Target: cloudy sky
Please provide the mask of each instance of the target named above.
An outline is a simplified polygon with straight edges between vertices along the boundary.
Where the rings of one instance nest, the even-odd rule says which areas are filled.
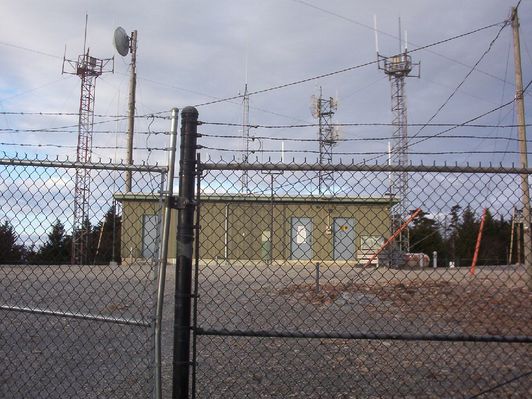
[[[80,90],[80,80],[76,75],[61,74],[65,45],[67,58],[74,59],[82,52],[85,18],[88,13],[87,45],[92,56],[103,58],[115,56],[115,72],[98,77],[96,91],[94,157],[125,159],[126,122],[113,116],[127,114],[129,58],[117,55],[111,42],[115,27],[138,31],[138,57],[137,114],[145,116],[137,119],[134,161],[164,162],[167,136],[158,133],[169,129],[170,121],[148,115],[168,116],[170,108],[197,105],[242,94],[246,78],[250,92],[262,90],[346,69],[376,60],[373,17],[377,15],[380,53],[390,56],[398,52],[398,17],[407,35],[409,51],[497,23],[479,32],[411,53],[414,61],[421,61],[421,77],[407,79],[408,123],[460,124],[511,101],[514,96],[512,33],[509,25],[500,31],[517,0],[384,1],[312,0],[136,1],[6,1],[1,2],[0,49],[0,149],[8,154],[75,155],[77,116]],[[387,139],[392,133],[390,110],[390,82],[374,64],[250,96],[250,123],[260,125],[294,125],[316,123],[310,112],[310,98],[322,89],[325,96],[338,97],[339,106],[333,120],[338,123],[378,124],[382,126],[345,126],[340,134],[345,141],[334,147],[344,160],[380,157],[378,161],[386,162]],[[474,122],[488,127],[460,127],[443,134],[443,138],[426,138],[447,129],[440,126],[408,127],[412,142],[410,158],[415,162],[502,162],[507,165],[518,161],[517,129],[491,126],[516,124],[512,104]],[[272,129],[251,129],[252,149],[272,152],[255,152],[259,160],[280,159],[281,141],[267,140],[272,137],[285,139],[285,158],[316,160],[317,142],[297,140],[317,138],[316,127]],[[241,127],[205,124],[201,128],[205,156],[229,159],[243,147],[238,138],[222,139],[208,136],[241,136]],[[234,124],[242,122],[242,99],[235,99],[198,107],[201,121]],[[523,75],[525,86],[532,78],[532,3],[524,0],[520,6]],[[60,130],[52,133],[32,130]]]

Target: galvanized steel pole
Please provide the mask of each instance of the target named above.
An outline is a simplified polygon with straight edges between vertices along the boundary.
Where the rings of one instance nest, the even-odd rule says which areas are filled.
[[[514,45],[515,87],[516,85],[516,107],[518,123],[520,158],[520,168],[528,168],[528,159],[526,135],[523,89],[522,76],[520,47],[519,28],[519,22],[517,8],[513,7],[511,17],[513,31]],[[532,241],[530,225],[531,221],[530,204],[530,196],[528,174],[522,174],[521,177],[523,225],[524,264],[527,271],[528,278],[527,285],[532,291]]]
[[[162,355],[161,347],[162,325],[166,273],[168,258],[168,251],[170,235],[170,228],[172,208],[173,186],[177,141],[177,135],[178,109],[173,107],[172,112],[170,139],[170,147],[168,163],[167,186],[165,196],[165,208],[159,264],[157,298],[155,324],[155,399],[162,399]]]
[[[173,374],[173,399],[184,399],[189,397],[190,355],[191,317],[191,298],[192,264],[194,233],[195,195],[195,185],[198,111],[193,107],[185,107],[182,112],[179,183],[179,194],[177,202],[178,215],[175,294],[174,335]]]

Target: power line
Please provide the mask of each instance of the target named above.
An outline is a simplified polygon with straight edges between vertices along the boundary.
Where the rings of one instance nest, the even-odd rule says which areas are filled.
[[[245,125],[243,126],[257,129],[281,129],[302,128],[317,127],[320,125],[316,123],[310,123],[306,124],[282,125],[268,125],[254,124]],[[348,123],[331,123],[330,126],[345,127],[383,127],[394,126],[394,123],[372,122],[363,122],[359,123],[353,122]],[[410,123],[405,126],[416,127],[422,126],[437,127],[447,127],[462,126],[462,123]],[[469,124],[462,127],[481,128],[514,128],[520,126],[514,124],[510,125],[488,124]],[[207,122],[202,121],[201,125],[225,126],[232,127],[242,127],[242,124],[237,123],[219,122]],[[523,126],[532,126],[532,124],[526,124]]]
[[[480,119],[509,105],[514,104],[515,100],[512,100],[506,103],[492,109],[468,120],[460,124],[454,125],[449,128],[432,135],[422,137],[418,136],[419,140],[413,143],[411,142],[407,144],[409,148],[422,142],[442,136],[451,131],[456,129],[460,127],[464,127],[475,121]],[[372,161],[389,155],[384,153],[365,160],[367,162]],[[532,80],[527,86],[527,89],[531,82],[532,84]],[[526,88],[522,91],[525,92]]]
[[[368,62],[349,67],[339,70],[295,81],[251,92],[247,92],[249,96],[268,92],[273,91],[292,86],[297,85],[324,78],[347,72],[367,66],[372,65],[377,63],[376,59],[375,61]],[[198,104],[194,106],[196,107],[205,106],[237,99],[243,98],[243,95],[238,95],[229,97]]]
[[[505,73],[504,75],[505,79],[508,77],[509,64],[510,58],[510,52],[513,44],[509,42],[508,45],[506,58]],[[505,120],[509,113],[512,112],[513,114],[513,109],[509,109],[503,117],[500,109],[498,113],[497,124],[501,124],[503,120]],[[506,89],[506,84],[503,85],[501,92],[500,103],[503,103],[505,97]],[[507,142],[506,147],[506,151],[509,148],[510,142]],[[496,128],[491,131],[498,133],[499,129]],[[479,147],[482,143],[482,140],[479,144]],[[501,159],[504,160],[504,155]],[[494,150],[496,145],[494,144]]]
[[[69,77],[63,77],[54,80],[29,89],[16,92],[6,97],[0,99],[0,101],[7,101],[24,95],[41,89],[48,86],[52,85],[61,81],[66,80],[71,78],[71,76],[67,76]]]
[[[357,21],[345,16],[306,2],[302,0],[291,0],[296,2],[325,13],[370,30],[375,32],[375,28],[371,26]],[[463,66],[470,68],[471,66],[461,61],[447,56],[439,53],[432,50],[427,50],[431,53],[448,60]],[[499,77],[488,72],[477,69],[478,72],[495,79],[507,83],[504,79],[499,78]],[[480,31],[494,27],[506,22],[507,21],[503,21],[486,26],[472,32],[472,33],[476,33]],[[377,29],[377,32],[383,35],[397,39],[396,35]],[[417,51],[426,49],[426,47],[422,46],[417,48],[412,51]],[[414,45],[418,45],[410,41],[409,40],[409,44]],[[438,44],[445,43],[445,41],[443,41]]]
[[[48,53],[38,50],[32,49],[25,47],[8,43],[0,41],[0,45],[1,45],[18,49],[38,54],[57,59],[61,59],[61,61],[63,57]]]
[[[428,120],[427,125],[437,116],[450,101],[455,95],[461,87],[471,75],[475,70],[475,69],[489,52],[492,50],[493,45],[500,36],[501,33],[508,24],[508,19],[497,33],[494,39],[490,43],[488,47],[482,54],[470,70],[458,85],[448,97],[436,111]],[[427,126],[422,126],[416,133],[412,135],[410,139],[414,138]]]
[[[421,139],[416,142],[407,144],[409,147],[418,144],[427,140],[433,138],[437,137],[457,128],[467,125],[471,123],[503,108],[511,104],[515,104],[515,99],[513,99],[505,103],[484,113],[466,121],[462,124],[450,128],[429,137],[430,138]],[[532,79],[526,86],[523,90],[523,94],[525,93],[532,83]]]
[[[241,106],[241,102],[234,102],[228,99],[224,99],[204,93],[196,91],[190,89],[161,82],[151,79],[143,77],[138,77],[139,80],[143,80],[149,82],[162,86],[186,92],[213,99],[214,100],[222,100],[231,103],[235,105]],[[250,104],[251,109],[270,114],[278,116],[289,119],[302,121],[301,119],[291,116],[273,111],[269,110],[259,107],[254,106]],[[170,110],[165,112],[171,112]]]
[[[368,62],[345,68],[335,71],[302,79],[295,81],[248,93],[249,96],[277,90],[288,87],[301,84],[320,79],[340,74],[372,65],[378,63],[378,60]],[[501,24],[501,22],[493,24],[445,39],[422,46],[409,51],[410,53],[422,50],[461,38]],[[243,98],[243,94],[229,97],[222,98],[207,102],[196,104],[195,107],[200,107]],[[504,21],[505,25],[508,21]]]

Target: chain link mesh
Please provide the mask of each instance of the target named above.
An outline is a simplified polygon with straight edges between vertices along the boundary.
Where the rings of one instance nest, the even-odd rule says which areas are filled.
[[[155,309],[159,239],[162,207],[161,188],[165,174],[164,168],[132,166],[134,194],[124,192],[124,165],[102,164],[81,164],[20,159],[3,159],[0,164],[0,332],[0,398],[97,398],[148,398],[153,394],[154,340],[153,322]],[[90,175],[90,190],[83,201],[84,211],[80,226],[74,229],[75,175],[81,167]],[[141,198],[148,196],[153,200],[124,213],[123,198],[133,195]],[[73,235],[83,239],[81,258],[83,264],[72,264]]]
[[[250,398],[469,397],[528,397],[532,395],[531,357],[532,316],[530,282],[532,275],[523,264],[523,220],[518,217],[521,204],[520,173],[506,169],[412,167],[407,171],[408,195],[402,199],[390,191],[391,169],[353,166],[342,172],[308,165],[287,165],[246,171],[246,180],[238,165],[203,164],[198,215],[200,228],[197,273],[195,344],[196,352],[196,397]],[[476,265],[473,261],[483,210],[487,209]],[[319,174],[331,173],[333,183],[324,188],[319,185]],[[407,240],[409,253],[397,245]]]

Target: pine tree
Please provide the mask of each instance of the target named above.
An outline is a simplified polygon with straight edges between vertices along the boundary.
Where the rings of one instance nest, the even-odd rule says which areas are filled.
[[[432,252],[437,251],[440,255],[444,250],[444,243],[441,235],[440,226],[437,220],[434,219],[431,215],[421,211],[418,216],[413,221],[410,230],[410,248],[411,252],[419,252],[424,253],[432,257]]]
[[[501,216],[499,220],[494,219],[489,209],[486,213],[486,217],[483,230],[483,234],[480,249],[479,264],[499,265],[506,264],[508,257],[508,246],[510,238],[511,228],[511,224],[503,219]]]
[[[24,246],[16,243],[18,238],[16,233],[13,227],[10,222],[6,220],[3,224],[0,225],[0,264],[15,264],[23,262],[25,254]]]
[[[107,264],[111,261],[118,261],[120,250],[120,246],[121,216],[116,213],[116,208],[113,204],[105,215],[104,219],[93,229],[93,239],[95,251],[94,260],[94,264]]]
[[[41,264],[63,264],[71,262],[71,250],[72,242],[71,237],[66,234],[64,226],[58,219],[53,226],[51,231],[48,235],[48,241],[39,249],[35,255],[35,262]]]
[[[456,244],[458,240],[459,228],[461,221],[460,210],[461,212],[461,206],[457,204],[451,208],[450,215],[450,223],[448,227],[448,232],[447,253],[449,254],[450,260],[454,261],[456,265],[457,257]]]

